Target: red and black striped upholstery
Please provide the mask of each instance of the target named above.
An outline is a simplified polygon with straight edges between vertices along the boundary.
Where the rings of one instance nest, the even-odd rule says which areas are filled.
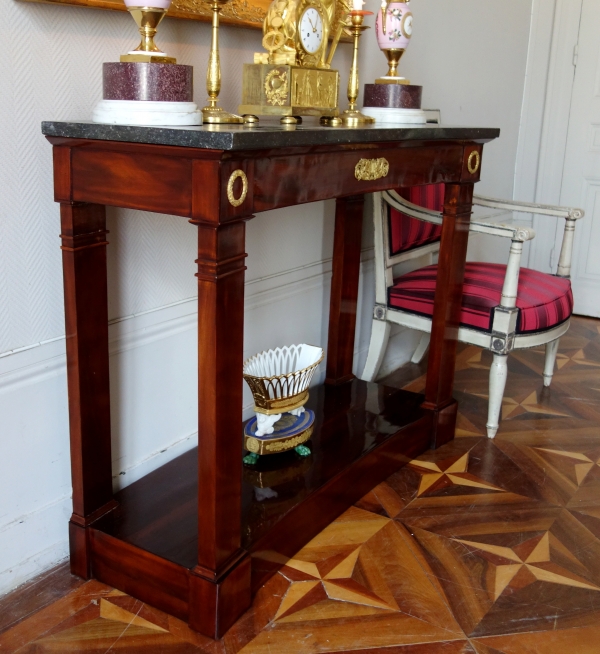
[[[388,205],[388,214],[390,241],[390,257],[439,241],[441,234],[441,226],[413,218]],[[398,194],[402,197],[416,205],[440,212],[443,208],[444,194],[444,184],[433,184],[425,186],[398,189]]]
[[[525,268],[520,268],[517,302],[518,312],[517,333],[527,333],[544,331],[560,324],[570,317],[573,309],[573,299],[570,280]],[[493,316],[493,308],[499,305],[506,269],[505,265],[477,262],[467,262],[466,267],[460,324],[481,331],[491,331]],[[437,265],[422,268],[402,276],[395,280],[393,286],[388,289],[389,297],[388,304],[392,308],[427,316],[433,316],[433,311],[437,269]]]

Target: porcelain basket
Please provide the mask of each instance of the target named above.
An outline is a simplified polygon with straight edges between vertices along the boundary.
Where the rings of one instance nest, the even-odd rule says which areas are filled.
[[[323,361],[324,353],[322,348],[304,344],[299,344],[269,350],[253,356],[245,361],[243,367],[243,375],[253,394],[258,428],[255,435],[260,436],[274,433],[273,425],[280,419],[282,414],[288,412],[299,417],[304,411],[304,406],[309,396],[308,389],[316,368]]]

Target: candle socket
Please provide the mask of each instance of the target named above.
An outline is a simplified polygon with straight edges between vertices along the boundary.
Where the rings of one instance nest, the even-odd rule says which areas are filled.
[[[357,109],[356,102],[358,97],[359,91],[358,60],[358,44],[359,38],[362,32],[370,28],[363,25],[365,15],[372,15],[373,12],[352,10],[348,16],[347,29],[354,40],[353,57],[348,86],[347,94],[349,105],[348,109],[344,111],[340,117],[341,121],[344,126],[353,127],[375,123],[375,119],[363,114]]]
[[[212,36],[211,47],[207,72],[207,80],[206,85],[208,96],[208,105],[202,109],[202,113],[203,123],[212,124],[240,124],[244,122],[244,118],[240,116],[227,112],[218,106],[218,98],[221,88],[221,77],[220,60],[218,39],[219,23],[219,13],[221,9],[229,0],[212,0],[212,8],[213,14],[212,21]]]

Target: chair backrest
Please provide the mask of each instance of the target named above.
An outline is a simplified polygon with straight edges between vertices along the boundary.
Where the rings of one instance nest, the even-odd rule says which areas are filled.
[[[441,217],[439,223],[428,219],[419,220],[403,212],[400,207],[393,206],[393,198],[385,193],[373,193],[376,298],[377,304],[385,304],[387,300],[387,288],[393,284],[393,266],[428,254],[432,255],[438,251],[441,237]],[[418,187],[400,189],[395,193],[415,205],[435,211],[442,211],[444,192],[443,183]]]
[[[388,229],[389,233],[388,242],[389,250],[388,257],[393,257],[439,242],[441,235],[441,226],[419,220],[405,214],[388,204],[387,211]],[[398,194],[413,204],[436,211],[441,211],[443,207],[444,195],[444,184],[433,184],[425,186],[398,189]]]

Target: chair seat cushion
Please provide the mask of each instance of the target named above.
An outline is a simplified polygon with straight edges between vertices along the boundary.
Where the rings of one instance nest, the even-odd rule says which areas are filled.
[[[517,326],[517,333],[529,333],[547,330],[567,320],[573,312],[573,301],[570,280],[525,268],[520,268],[517,303],[519,311]],[[506,269],[505,265],[477,262],[466,262],[464,289],[460,322],[467,327],[488,332],[492,329],[493,309],[500,304],[501,295]],[[429,316],[433,315],[434,300],[437,271],[437,265],[422,268],[397,278],[389,289],[389,298],[388,303],[390,307],[413,313]]]

